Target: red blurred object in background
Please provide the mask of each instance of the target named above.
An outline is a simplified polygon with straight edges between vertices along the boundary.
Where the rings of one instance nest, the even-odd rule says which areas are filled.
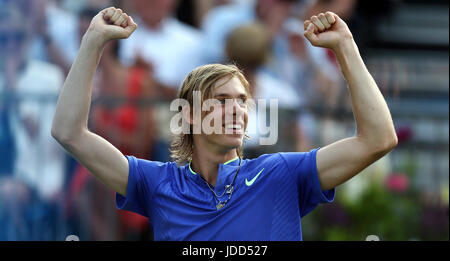
[[[409,180],[408,176],[402,173],[393,173],[386,177],[385,184],[389,191],[404,193],[409,187]]]
[[[413,132],[410,126],[406,125],[402,125],[404,126],[399,126],[396,130],[396,132],[398,140],[398,144],[400,144],[404,143],[408,141],[412,138],[413,134]]]

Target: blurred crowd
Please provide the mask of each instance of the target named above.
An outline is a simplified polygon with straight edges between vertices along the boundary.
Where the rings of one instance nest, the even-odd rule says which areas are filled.
[[[146,219],[136,214],[114,209],[114,194],[62,149],[50,135],[51,124],[56,105],[56,98],[78,50],[81,39],[93,16],[106,7],[115,5],[131,15],[139,27],[129,39],[111,42],[105,47],[94,79],[89,129],[104,137],[125,154],[151,160],[169,161],[170,136],[168,103],[176,97],[178,87],[186,75],[197,66],[210,63],[234,63],[240,67],[251,84],[251,93],[254,99],[278,99],[279,113],[279,143],[268,147],[258,145],[256,114],[250,114],[248,128],[251,138],[245,146],[244,156],[250,158],[269,152],[282,151],[307,151],[336,138],[332,136],[323,137],[324,128],[337,132],[332,123],[338,112],[352,113],[345,82],[341,75],[333,52],[312,46],[303,36],[303,21],[314,14],[331,9],[349,23],[357,40],[364,44],[364,35],[359,28],[353,26],[358,0],[133,0],[123,1],[101,0],[0,0],[0,240],[64,240],[67,235],[74,234],[85,240],[152,240],[151,227]],[[354,127],[350,124],[347,128],[351,131]]]

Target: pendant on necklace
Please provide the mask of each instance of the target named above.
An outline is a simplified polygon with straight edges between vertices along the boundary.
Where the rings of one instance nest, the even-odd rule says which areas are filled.
[[[225,204],[223,203],[218,203],[216,206],[217,210],[219,210],[225,206]]]
[[[231,194],[233,191],[233,186],[231,185],[226,185],[225,188],[226,194]]]

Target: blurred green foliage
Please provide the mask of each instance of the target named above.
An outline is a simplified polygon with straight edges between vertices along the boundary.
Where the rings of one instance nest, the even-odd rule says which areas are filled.
[[[350,241],[364,241],[368,235],[376,235],[382,240],[395,241],[418,240],[449,240],[448,213],[448,205],[428,205],[422,201],[420,193],[411,189],[403,193],[393,192],[378,183],[372,183],[362,192],[357,199],[351,202],[338,197],[339,189],[335,203],[322,205],[302,219],[303,236],[305,240]]]

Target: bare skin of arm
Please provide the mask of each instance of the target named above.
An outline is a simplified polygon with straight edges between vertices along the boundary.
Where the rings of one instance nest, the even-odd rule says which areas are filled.
[[[316,159],[320,182],[322,190],[327,190],[335,187],[350,179],[393,149],[397,144],[397,137],[389,109],[376,83],[368,71],[361,57],[357,46],[353,39],[352,35],[345,22],[332,12],[325,12],[305,21],[305,37],[315,46],[329,48],[335,53],[342,72],[348,84],[357,130],[355,136],[337,141],[318,150]]]
[[[87,127],[88,117],[91,101],[92,83],[95,71],[100,59],[104,45],[110,40],[127,38],[133,33],[137,26],[130,17],[119,9],[111,7],[101,11],[91,22],[89,28],[83,37],[82,42],[77,58],[72,66],[59,96],[52,126],[52,136],[81,164],[111,189],[125,196],[128,179],[128,162],[123,154],[106,140],[96,134],[89,131]]]

